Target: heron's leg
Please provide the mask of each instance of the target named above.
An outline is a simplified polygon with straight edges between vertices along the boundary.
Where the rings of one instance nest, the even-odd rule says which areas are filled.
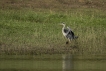
[[[66,44],[69,44],[69,41],[66,41]],[[68,37],[63,37],[67,40],[66,38]]]
[[[66,44],[69,44],[71,42],[69,38],[68,37],[68,41],[66,41]]]
[[[68,37],[68,41],[71,42],[71,41]]]
[[[66,44],[70,43],[68,42],[70,41],[66,41]]]

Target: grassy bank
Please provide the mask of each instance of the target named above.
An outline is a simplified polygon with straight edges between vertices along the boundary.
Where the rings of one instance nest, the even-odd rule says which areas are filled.
[[[4,9],[3,7],[0,11],[0,50],[0,54],[43,54],[43,53],[47,54],[64,53],[68,53],[93,54],[106,54],[105,50],[106,44],[105,46],[106,40],[106,12],[104,9],[90,8],[69,9],[62,11],[56,11],[60,9],[58,8],[52,8],[56,10],[46,9],[44,7],[42,11],[35,10],[39,8],[35,9],[25,7],[25,8],[19,9],[17,10],[12,8],[12,9],[6,7],[6,5]],[[78,35],[79,37],[77,40],[73,41],[68,45],[65,44],[66,40],[63,36],[61,32],[61,28],[63,28],[59,25],[61,22],[65,22],[66,24],[72,28],[75,33],[75,35]],[[40,7],[39,10],[42,9]],[[15,5],[17,5],[16,3]]]

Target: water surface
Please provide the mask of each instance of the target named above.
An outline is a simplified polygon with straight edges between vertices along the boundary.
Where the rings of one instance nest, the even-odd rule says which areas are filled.
[[[64,55],[57,54],[53,55],[1,55],[0,58],[0,71],[106,71],[106,56],[104,55],[74,55],[66,54]]]

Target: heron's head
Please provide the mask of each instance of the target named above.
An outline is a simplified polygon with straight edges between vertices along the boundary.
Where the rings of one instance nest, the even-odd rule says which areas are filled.
[[[60,25],[65,26],[65,23],[61,23]]]

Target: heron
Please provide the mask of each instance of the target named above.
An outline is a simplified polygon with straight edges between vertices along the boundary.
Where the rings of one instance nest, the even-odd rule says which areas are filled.
[[[62,30],[63,36],[65,36],[69,41],[66,42],[67,45],[71,40],[79,38],[77,37],[79,36],[75,36],[73,31],[68,27],[67,26],[66,28],[64,23],[60,24],[63,26]]]

